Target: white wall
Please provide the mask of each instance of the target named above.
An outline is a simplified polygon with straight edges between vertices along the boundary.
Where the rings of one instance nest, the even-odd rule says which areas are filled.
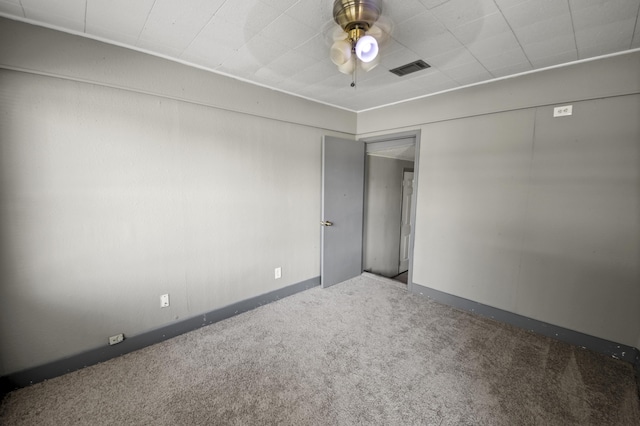
[[[482,85],[359,114],[358,136],[370,136],[386,133],[382,126],[395,131],[420,128],[421,134],[413,281],[417,284],[615,342],[640,348],[640,119],[640,53],[636,52]],[[574,104],[574,116],[553,119],[553,105]]]
[[[0,39],[0,285],[0,376],[106,345],[108,336],[120,333],[131,336],[195,315],[319,276],[319,237],[321,138],[324,134],[353,138],[355,115],[124,49],[28,25],[2,20]],[[171,294],[171,308],[159,309],[159,294]],[[283,279],[273,280],[275,266],[282,266]]]

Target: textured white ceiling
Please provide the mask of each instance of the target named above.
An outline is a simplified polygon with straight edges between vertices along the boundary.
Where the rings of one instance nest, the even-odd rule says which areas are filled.
[[[541,68],[622,51],[640,48],[639,0],[383,0],[384,22],[391,24],[391,38],[381,47],[381,65],[368,73],[358,73],[356,89],[350,88],[351,76],[341,74],[328,58],[332,20],[332,0],[0,0],[0,15],[49,26],[172,58],[300,96],[354,111],[360,111],[471,84]],[[421,58],[431,65],[430,69],[399,78],[388,70]]]

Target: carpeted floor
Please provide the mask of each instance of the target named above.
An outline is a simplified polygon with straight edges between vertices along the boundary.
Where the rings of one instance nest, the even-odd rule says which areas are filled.
[[[640,407],[631,365],[435,303],[425,298],[408,294],[404,284],[366,274],[326,290],[315,288],[252,311],[107,362],[10,393],[0,407],[0,425],[128,425],[132,424],[165,425],[354,425],[640,425]]]

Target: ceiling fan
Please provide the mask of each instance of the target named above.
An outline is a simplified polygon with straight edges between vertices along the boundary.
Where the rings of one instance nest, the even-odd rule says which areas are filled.
[[[330,56],[333,63],[337,66],[339,71],[345,74],[353,74],[353,80],[350,86],[355,87],[355,73],[358,68],[366,72],[376,67],[380,61],[379,49],[381,44],[386,40],[390,31],[390,25],[384,25],[385,20],[381,19],[382,9],[382,0],[335,0],[333,6],[333,19],[340,26],[333,31],[333,43],[330,50]]]

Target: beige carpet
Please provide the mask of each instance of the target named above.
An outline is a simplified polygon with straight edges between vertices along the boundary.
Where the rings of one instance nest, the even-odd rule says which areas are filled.
[[[640,424],[639,402],[631,365],[450,308],[407,293],[403,284],[367,274],[326,290],[316,288],[142,350],[9,394],[0,408],[1,425],[213,425],[222,424],[251,425],[629,425]]]

